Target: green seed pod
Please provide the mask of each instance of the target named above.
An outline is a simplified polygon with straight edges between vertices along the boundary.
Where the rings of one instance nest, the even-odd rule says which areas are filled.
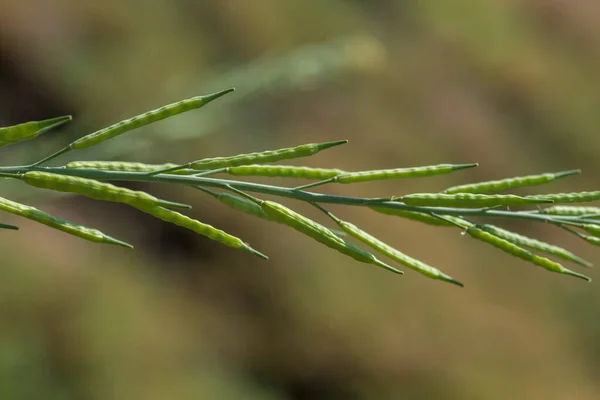
[[[546,203],[551,203],[553,200],[532,196],[524,197],[513,195],[489,195],[465,193],[450,194],[436,193],[418,193],[416,194],[411,194],[401,197],[401,201],[407,205],[414,206],[454,207],[473,208],[503,206],[511,206],[535,204]]]
[[[443,191],[443,193],[451,194],[460,193],[495,193],[503,191],[522,187],[535,186],[545,184],[561,178],[581,173],[581,170],[575,170],[563,171],[555,173],[549,173],[509,178],[500,180],[496,180],[462,185],[451,187]]]
[[[383,254],[400,263],[422,274],[431,278],[436,279],[455,284],[462,287],[464,285],[448,275],[435,268],[428,265],[401,252],[369,234],[353,224],[339,219],[319,206],[325,212],[339,225],[342,230]]]
[[[539,211],[544,214],[556,215],[565,216],[581,216],[600,215],[600,207],[588,207],[566,206],[553,206],[551,207],[543,209]]]
[[[549,200],[558,203],[569,203],[588,202],[600,200],[600,191],[595,191],[593,192],[584,192],[568,193],[546,194],[528,196],[528,198],[545,200]]]
[[[137,191],[90,179],[44,172],[33,171],[25,173],[21,178],[28,184],[37,187],[52,190],[79,194],[93,199],[106,201],[123,203],[135,206],[162,206],[184,208],[190,208],[187,205],[159,199],[147,193],[141,191]]]
[[[152,172],[172,168],[177,166],[177,164],[170,163],[160,164],[148,164],[136,162],[112,161],[74,161],[65,165],[65,168],[70,169],[86,169],[95,170],[112,171],[135,172]],[[173,171],[174,174],[186,174],[195,173],[196,171],[189,169]]]
[[[195,170],[208,170],[254,164],[276,162],[282,160],[310,156],[328,148],[347,143],[347,139],[340,141],[330,142],[315,144],[307,144],[290,148],[245,154],[228,157],[221,157],[202,159],[188,164],[181,167],[189,167]]]
[[[134,248],[129,244],[113,238],[105,234],[98,230],[79,225],[51,215],[33,207],[14,202],[0,197],[0,210],[29,219],[67,233],[93,242],[111,244],[129,248]]]
[[[227,168],[226,172],[235,176],[257,176],[280,177],[287,177],[303,179],[327,179],[344,173],[344,171],[337,169],[330,169],[303,167],[280,165],[259,165],[254,164]]]
[[[428,214],[423,213],[382,207],[370,206],[371,209],[379,213],[396,216],[424,223],[429,225],[436,226],[454,226],[454,225],[446,221]]]
[[[262,209],[268,216],[272,220],[279,223],[284,224],[310,237],[327,246],[353,258],[358,261],[376,265],[380,267],[399,274],[404,273],[386,264],[379,260],[373,255],[349,243],[337,236],[327,228],[280,204],[270,201],[260,201],[260,205]]]
[[[182,214],[162,207],[154,206],[139,206],[138,209],[164,221],[180,226],[230,247],[246,251],[265,259],[269,259],[267,256],[254,249],[240,239],[214,227],[191,218]]]
[[[227,89],[215,93],[204,96],[198,96],[187,99],[161,107],[122,121],[87,135],[70,144],[69,148],[74,150],[87,148],[101,143],[124,133],[161,120],[195,109],[197,109],[222,96],[233,91],[235,89]]]
[[[530,262],[545,269],[550,271],[572,276],[589,281],[592,281],[589,277],[570,270],[558,263],[530,252],[517,245],[483,230],[475,227],[470,227],[465,230],[470,236],[487,243],[505,252],[514,256]]]
[[[479,228],[498,237],[508,241],[516,245],[529,248],[556,256],[567,261],[571,261],[586,267],[591,267],[592,264],[582,259],[574,254],[563,248],[521,235],[489,224],[476,225]]]
[[[445,164],[407,168],[376,170],[353,172],[344,173],[335,177],[330,181],[345,184],[355,183],[371,181],[391,179],[412,178],[427,177],[450,173],[459,170],[475,167],[479,164],[473,163],[471,164]]]
[[[63,116],[55,118],[39,121],[32,121],[13,126],[0,128],[0,147],[24,140],[32,139],[42,134],[71,120],[72,116]]]

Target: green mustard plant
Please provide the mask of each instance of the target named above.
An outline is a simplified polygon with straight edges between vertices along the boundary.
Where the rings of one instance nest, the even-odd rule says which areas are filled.
[[[568,193],[544,193],[526,196],[497,193],[527,186],[539,186],[582,172],[577,170],[523,176],[455,186],[436,193],[409,193],[385,197],[354,197],[314,192],[315,187],[331,183],[353,184],[381,180],[423,178],[443,174],[456,173],[462,169],[476,167],[476,163],[418,166],[366,171],[345,171],[335,168],[318,168],[271,164],[283,160],[306,157],[348,142],[344,140],[305,144],[244,154],[201,159],[184,163],[145,164],[133,161],[73,161],[61,166],[47,166],[48,162],[68,152],[95,146],[136,129],[202,107],[234,90],[228,89],[176,102],[119,122],[84,136],[46,157],[29,165],[0,166],[0,178],[20,181],[37,188],[85,196],[99,201],[120,202],[169,223],[175,224],[226,245],[266,259],[265,255],[239,238],[173,210],[190,206],[172,201],[160,199],[146,192],[127,189],[113,184],[118,181],[159,183],[192,187],[233,209],[268,221],[283,224],[357,261],[375,265],[397,274],[402,272],[349,241],[354,240],[396,263],[414,270],[427,277],[462,286],[458,280],[384,242],[355,225],[339,218],[325,208],[331,204],[365,208],[369,211],[419,222],[437,227],[458,228],[473,238],[547,270],[588,280],[592,279],[536,253],[543,253],[583,267],[591,267],[591,263],[563,248],[504,229],[476,219],[516,219],[544,223],[561,228],[591,244],[600,245],[600,207],[561,204],[600,201],[600,191]],[[30,206],[0,196],[0,211],[27,218],[89,241],[129,247],[133,246],[94,229],[67,221]],[[42,121],[34,121],[0,128],[0,147],[34,138],[71,120],[70,115]],[[262,194],[309,203],[323,211],[325,219],[342,229],[334,230],[295,211],[277,201],[264,200],[255,196]],[[234,177],[271,177],[314,181],[302,185],[276,186],[241,180],[216,178],[218,174],[228,174]],[[0,230],[13,231],[19,227],[0,222]]]

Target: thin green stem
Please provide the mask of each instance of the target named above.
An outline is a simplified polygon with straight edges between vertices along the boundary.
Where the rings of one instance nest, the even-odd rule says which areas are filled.
[[[24,166],[26,167],[0,167],[0,173],[24,173],[28,171],[43,171],[92,179],[108,181],[138,181],[189,185],[194,186],[198,185],[221,188],[227,190],[233,188],[239,190],[289,198],[311,203],[325,203],[354,206],[372,206],[431,214],[495,218],[530,220],[555,224],[567,224],[574,225],[584,223],[597,223],[597,220],[588,220],[582,219],[578,216],[560,216],[523,211],[515,212],[485,208],[473,209],[442,207],[410,206],[398,201],[392,201],[380,198],[365,198],[333,195],[311,192],[284,187],[248,182],[184,175],[161,174],[150,176],[144,172],[105,171],[101,170],[71,169],[55,167]]]

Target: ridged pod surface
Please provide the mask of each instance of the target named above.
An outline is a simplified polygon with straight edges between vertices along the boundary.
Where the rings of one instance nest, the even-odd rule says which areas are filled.
[[[227,157],[208,158],[192,162],[186,165],[195,170],[207,170],[216,169],[246,165],[275,162],[286,159],[290,159],[310,156],[328,148],[347,143],[346,140],[332,142],[307,144],[289,148],[244,154]]]
[[[206,224],[182,214],[159,206],[141,206],[137,208],[144,212],[149,214],[166,222],[172,223],[187,229],[230,247],[246,251],[265,259],[269,259],[267,256],[256,250],[251,247],[239,238],[225,232],[210,225]]]
[[[141,191],[137,191],[90,179],[78,177],[45,172],[32,171],[24,174],[21,178],[29,185],[41,188],[59,191],[79,194],[83,196],[99,200],[123,203],[134,206],[154,206],[158,205],[170,207],[190,208],[186,205],[159,199],[147,193]]]
[[[102,243],[118,245],[124,247],[131,248],[134,247],[122,241],[113,238],[96,229],[90,228],[59,218],[33,207],[22,204],[0,197],[0,210],[32,220],[36,222],[41,223],[50,227],[92,242]]]
[[[119,122],[82,137],[69,145],[69,148],[74,150],[87,148],[101,143],[124,133],[161,120],[195,109],[197,109],[214,100],[224,95],[233,91],[233,89],[227,89],[208,95],[194,97],[187,99],[161,107]]]
[[[479,164],[474,163],[470,164],[445,164],[405,168],[389,169],[352,172],[348,172],[333,178],[331,182],[346,184],[363,182],[380,180],[393,179],[414,178],[427,177],[450,173],[459,170],[475,167]]]
[[[519,246],[526,247],[556,256],[564,260],[574,262],[586,267],[591,267],[592,264],[582,259],[564,248],[521,235],[489,224],[482,224],[477,226],[483,230],[508,241]]]
[[[65,165],[65,168],[70,169],[84,169],[110,171],[135,172],[153,172],[175,167],[178,165],[173,163],[157,164],[148,164],[136,162],[114,161],[74,161]],[[186,174],[195,173],[196,171],[189,169],[184,169],[180,170],[177,170],[172,173],[184,175]]]
[[[595,215],[600,215],[600,207],[596,207],[588,206],[590,207],[567,206],[552,206],[554,207],[545,208],[539,211],[544,214],[567,216],[572,216]]]
[[[591,192],[584,192],[564,193],[548,194],[536,195],[528,196],[528,198],[549,200],[558,203],[569,203],[588,202],[600,200],[600,191],[593,191]]]
[[[344,231],[374,249],[396,261],[428,277],[451,283],[462,287],[463,284],[439,270],[407,255],[392,247],[359,228],[355,225],[346,221],[341,220],[330,213],[327,213],[340,227]]]
[[[511,206],[550,203],[554,202],[552,200],[539,198],[532,196],[524,197],[513,195],[491,195],[464,193],[451,194],[437,193],[417,193],[406,195],[401,197],[401,201],[408,205],[417,206],[452,207],[473,208],[503,206]]]
[[[534,186],[545,184],[561,178],[581,173],[581,170],[570,170],[553,173],[549,173],[509,178],[455,186],[444,190],[443,193],[451,194],[458,193],[495,193],[516,188]]]
[[[226,172],[235,176],[256,176],[279,177],[287,177],[303,179],[327,179],[344,173],[345,171],[338,169],[329,169],[291,166],[283,165],[261,165],[254,164],[227,168]]]
[[[327,246],[353,258],[358,261],[365,263],[373,264],[390,271],[401,274],[402,272],[386,264],[379,260],[373,255],[345,241],[323,226],[280,204],[270,201],[262,201],[260,205],[263,211],[274,221],[288,226],[310,237]]]

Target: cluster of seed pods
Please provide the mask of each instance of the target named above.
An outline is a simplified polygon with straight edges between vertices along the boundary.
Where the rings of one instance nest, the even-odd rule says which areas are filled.
[[[263,258],[268,258],[236,236],[175,211],[170,208],[191,208],[185,204],[161,199],[142,191],[136,191],[104,182],[111,180],[181,183],[197,188],[232,209],[269,221],[286,225],[330,248],[363,263],[372,264],[397,274],[404,273],[378,259],[375,255],[349,242],[344,236],[354,239],[396,262],[431,278],[462,286],[460,282],[438,269],[407,255],[353,224],[337,217],[326,209],[320,201],[333,202],[332,197],[306,191],[324,184],[351,184],[387,180],[435,177],[475,167],[477,163],[459,164],[441,164],[401,168],[360,171],[273,164],[282,161],[307,157],[348,142],[344,140],[304,144],[292,147],[226,156],[205,158],[182,164],[169,163],[151,164],[123,161],[73,161],[60,168],[48,168],[40,166],[66,152],[92,147],[136,129],[203,106],[234,90],[228,89],[204,96],[197,96],[170,104],[124,120],[79,138],[57,152],[31,165],[20,169],[0,167],[0,177],[18,179],[33,187],[81,195],[97,200],[124,203],[164,221],[175,224],[233,248],[243,250]],[[464,215],[488,216],[492,211],[512,207],[538,207],[521,214],[558,225],[590,243],[600,245],[600,207],[563,205],[600,200],[600,191],[527,195],[499,194],[509,190],[543,185],[580,173],[578,169],[558,172],[514,177],[455,186],[433,193],[412,193],[386,198],[351,198],[353,205],[365,206],[378,213],[395,216],[433,226],[458,227],[471,237],[491,245],[502,251],[550,271],[590,280],[587,276],[574,272],[557,262],[533,252],[539,252],[589,268],[592,264],[563,248],[510,231],[494,225],[473,222]],[[97,230],[66,221],[29,206],[0,197],[0,210],[24,217],[93,242],[130,246]],[[71,120],[70,115],[41,121],[34,121],[0,129],[0,147],[36,137]],[[341,230],[333,230],[275,201],[259,199],[246,193],[254,189],[271,194],[281,194],[311,203],[323,211]],[[237,186],[238,181],[214,179],[216,174],[228,174],[233,177],[269,177],[313,180],[310,184],[288,188],[248,184]],[[217,192],[206,187],[211,185],[237,193]],[[0,223],[0,229],[15,230],[16,226]],[[348,202],[350,198],[338,196],[340,203]]]

